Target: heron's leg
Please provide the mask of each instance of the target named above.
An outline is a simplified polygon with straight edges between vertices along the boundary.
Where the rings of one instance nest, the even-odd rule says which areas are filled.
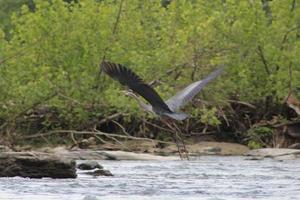
[[[182,154],[178,139],[174,134],[171,134],[171,135],[173,139],[176,144],[179,155],[181,160],[184,160],[184,156]]]
[[[168,121],[164,121],[167,126],[175,133],[175,136],[172,132],[171,135],[173,139],[176,144],[181,161],[182,160],[184,159],[181,152],[180,146],[178,142],[178,137],[176,131],[177,130],[174,130],[171,124],[170,125]]]
[[[180,129],[177,125],[176,122],[174,122],[172,123],[175,128],[176,129],[177,129],[176,133],[176,137],[179,138],[180,142],[181,141],[183,148],[186,159],[189,160],[189,155],[188,155],[189,153],[186,147],[184,140],[182,136],[182,133]]]
[[[175,135],[172,135],[172,137],[175,142],[177,146],[180,157],[183,160],[185,157],[188,161],[189,159],[188,152],[186,146],[182,137],[181,131],[174,121],[170,121],[170,124],[167,120],[166,122],[167,126],[173,131],[174,131]],[[179,140],[182,143],[180,144],[179,145]]]

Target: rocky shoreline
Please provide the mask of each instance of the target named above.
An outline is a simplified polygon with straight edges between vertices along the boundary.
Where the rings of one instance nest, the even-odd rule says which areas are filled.
[[[105,159],[114,160],[154,160],[179,159],[177,146],[174,144],[169,145],[163,148],[155,148],[156,145],[150,142],[138,142],[132,143],[128,141],[122,144],[128,148],[125,149],[119,146],[113,148],[109,147],[104,147],[100,148],[96,146],[92,148],[86,149],[72,149],[70,150],[64,147],[49,148],[48,147],[36,150],[47,153],[52,153],[63,157],[72,158],[76,160],[101,160]],[[247,146],[235,143],[221,142],[201,142],[193,144],[187,144],[186,147],[188,150],[190,156],[213,155],[242,155],[248,152],[250,150]]]
[[[265,149],[261,149],[251,150],[245,154],[243,155],[251,158],[249,159],[256,160],[261,160],[265,158],[271,158],[282,161],[284,160],[299,159],[300,159],[300,149],[296,149],[278,148],[263,148]]]
[[[4,149],[0,153],[0,177],[10,177],[17,176],[35,178],[49,177],[52,178],[76,178],[76,168],[83,170],[89,170],[84,173],[94,176],[113,176],[109,171],[105,169],[95,161],[89,161],[92,160],[156,160],[162,161],[173,160],[180,160],[175,147],[170,146],[164,149],[164,151],[160,150],[154,153],[131,152],[121,151],[119,150],[115,151],[84,149],[69,150],[64,147],[50,148],[21,152],[17,152],[11,151],[7,148],[1,148]],[[245,159],[250,160],[260,160],[266,158],[273,158],[280,161],[300,158],[300,150],[296,149],[275,149],[267,148],[263,149],[249,150],[248,147],[238,144],[210,142],[205,142],[197,144],[189,145],[186,147],[190,152],[191,158],[207,155],[230,156],[245,156]],[[79,165],[74,162],[80,160],[86,160]]]

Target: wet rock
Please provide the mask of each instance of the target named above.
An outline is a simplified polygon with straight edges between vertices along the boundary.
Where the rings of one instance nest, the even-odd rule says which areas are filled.
[[[250,150],[247,146],[234,143],[220,142],[199,142],[199,143],[188,145],[186,145],[187,150],[189,151],[190,155],[194,156],[209,155],[242,155]],[[163,152],[172,153],[177,152],[177,148],[176,145],[171,145],[162,150]]]
[[[176,156],[160,156],[148,154],[142,153],[137,153],[121,151],[102,151],[102,153],[105,157],[106,155],[107,160],[177,160],[180,159]]]
[[[219,147],[206,147],[208,148],[203,148],[204,153],[211,154],[216,154],[220,153],[222,149]]]
[[[2,145],[0,145],[0,152],[7,152],[12,150],[7,146],[3,145]]]
[[[57,155],[57,156],[65,159],[84,160],[105,160],[107,157],[104,155],[103,155],[102,151],[92,150],[69,150],[64,147],[58,147],[56,148],[48,148],[42,149],[42,151],[53,154]]]
[[[147,143],[148,146],[145,151],[152,153],[160,154],[159,155],[155,155],[147,153],[137,153],[121,151],[111,150],[103,150],[81,149],[74,149],[70,150],[64,147],[50,148],[44,148],[39,150],[41,151],[54,154],[62,158],[68,159],[81,160],[177,160],[181,159],[176,155],[178,151],[176,144],[169,145],[162,149],[153,147],[153,144]],[[250,150],[247,146],[234,143],[218,142],[200,142],[195,144],[187,144],[186,147],[189,152],[190,156],[213,155],[243,155]],[[138,150],[140,152],[142,151],[142,147],[139,147],[140,144],[132,149]],[[132,143],[126,143],[126,147],[127,145],[131,146]]]
[[[50,154],[45,153],[29,152],[6,152],[0,154],[0,177],[11,177],[18,176],[22,177],[39,178],[47,177],[56,178],[76,178],[76,168],[75,161],[69,159],[63,160],[60,158]]]
[[[89,172],[86,172],[84,173],[90,175],[95,176],[113,176],[113,174],[108,170],[101,169],[97,169],[97,170]]]
[[[281,148],[283,149],[269,148],[264,148],[266,149],[261,149],[251,150],[244,155],[249,156],[267,157],[273,158],[277,157],[289,155],[295,155],[295,159],[296,158],[300,157],[300,150],[294,149],[287,149]]]
[[[292,154],[288,154],[290,155],[285,155],[274,157],[275,160],[281,161],[288,160],[292,160],[297,158],[296,155]]]
[[[244,160],[262,160],[265,158],[260,156],[259,156],[255,156],[253,157],[249,157]]]
[[[90,137],[87,139],[83,139],[78,143],[78,147],[82,149],[87,149],[91,146],[96,144],[96,139],[94,137]]]
[[[31,145],[23,145],[21,146],[18,145],[14,146],[14,151],[20,152],[23,151],[31,151],[32,147]]]
[[[77,165],[77,168],[83,170],[92,170],[97,168],[99,169],[103,169],[103,168],[98,162],[94,161],[88,161],[81,163]]]
[[[58,147],[56,148],[46,148],[40,149],[41,151],[53,154],[57,156],[65,159],[84,160],[178,160],[178,156],[160,156],[143,153],[137,153],[121,151],[113,151],[91,150],[85,150],[81,149],[73,150],[69,150],[63,147]]]
[[[287,148],[292,149],[300,149],[300,143],[296,143],[291,145]]]

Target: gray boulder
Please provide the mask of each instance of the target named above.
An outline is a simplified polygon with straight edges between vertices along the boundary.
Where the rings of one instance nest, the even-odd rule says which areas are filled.
[[[83,170],[92,170],[97,168],[99,169],[103,169],[103,168],[98,162],[94,161],[88,161],[81,163],[77,165],[77,168]]]
[[[41,178],[45,177],[56,178],[77,178],[76,171],[76,164],[74,160],[67,159],[63,160],[60,158],[50,154],[45,153],[29,152],[6,152],[0,154],[0,177],[12,177],[16,176],[34,178]]]
[[[142,153],[137,153],[121,151],[101,151],[102,155],[106,156],[106,160],[162,160],[178,160],[179,158],[175,156],[161,156],[148,154]]]
[[[100,169],[96,169],[98,170],[87,172],[84,173],[90,175],[95,176],[113,176],[113,174],[108,170]]]
[[[0,152],[7,152],[12,150],[7,146],[3,145],[2,145],[0,145]]]
[[[266,157],[270,158],[274,158],[279,157],[283,158],[282,156],[288,157],[289,159],[294,158],[299,158],[300,156],[300,150],[294,149],[276,148],[264,148],[266,149],[261,149],[251,150],[245,154],[246,156],[261,157],[266,158]]]
[[[295,143],[291,145],[287,148],[292,149],[300,149],[300,143]]]

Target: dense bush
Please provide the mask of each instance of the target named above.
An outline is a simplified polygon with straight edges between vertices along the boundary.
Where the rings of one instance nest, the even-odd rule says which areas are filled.
[[[1,18],[0,24],[0,28],[4,30],[6,33],[6,39],[8,39],[10,35],[10,31],[12,24],[11,26],[10,15],[14,12],[18,12],[21,6],[25,4],[33,11],[34,9],[34,5],[33,0],[8,0],[10,1],[4,0],[0,0],[0,20]]]
[[[282,103],[289,91],[300,84],[300,4],[292,0],[270,1],[250,1],[229,0],[223,1],[191,0],[172,1],[168,4],[161,5],[161,1],[143,1],[137,0],[123,1],[122,8],[115,33],[113,31],[116,22],[121,1],[103,1],[81,0],[77,3],[58,0],[47,1],[35,0],[35,12],[24,5],[19,12],[12,16],[11,21],[10,39],[5,39],[3,30],[0,34],[0,59],[10,58],[1,64],[0,73],[0,117],[3,122],[14,123],[16,118],[36,106],[47,105],[59,110],[60,116],[70,124],[70,128],[77,128],[79,124],[100,116],[107,116],[116,112],[128,112],[133,116],[142,115],[135,102],[122,94],[120,85],[104,75],[99,76],[99,64],[105,54],[107,60],[127,65],[139,74],[148,82],[158,79],[161,83],[156,88],[163,97],[167,98],[192,81],[200,79],[221,64],[227,64],[226,72],[213,83],[208,86],[199,97],[209,102],[212,107],[191,106],[190,111],[197,120],[204,111],[212,120],[202,117],[201,121],[217,125],[216,119],[212,115],[218,115],[215,106],[225,104],[228,99],[232,99],[257,104],[259,110]]]

